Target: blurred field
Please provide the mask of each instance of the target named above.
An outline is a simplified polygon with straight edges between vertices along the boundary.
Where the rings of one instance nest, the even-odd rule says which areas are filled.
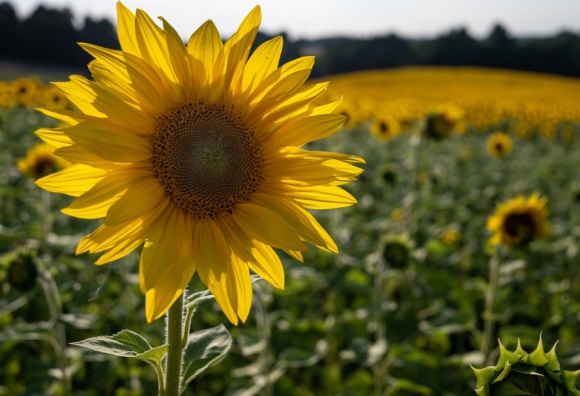
[[[341,254],[335,255],[316,250],[306,253],[304,265],[281,253],[286,269],[286,291],[276,291],[263,282],[255,282],[254,305],[247,323],[233,328],[213,302],[203,304],[194,319],[193,331],[225,323],[234,337],[234,350],[222,363],[200,376],[184,394],[209,395],[474,395],[475,378],[469,365],[484,367],[486,358],[480,353],[490,261],[494,254],[485,225],[496,205],[517,195],[537,192],[547,197],[551,235],[519,249],[500,249],[500,280],[493,319],[496,324],[490,361],[497,359],[496,337],[512,350],[519,339],[529,349],[536,345],[541,332],[547,349],[559,340],[556,351],[565,370],[580,368],[580,286],[578,241],[580,237],[580,79],[485,69],[411,68],[330,77],[330,97],[345,96],[340,110],[351,117],[344,129],[334,137],[312,144],[311,148],[350,153],[364,157],[367,163],[359,181],[346,187],[360,202],[349,208],[314,214],[337,242]],[[63,327],[67,343],[128,328],[145,335],[153,344],[162,342],[162,321],[146,324],[138,279],[138,253],[103,267],[93,266],[96,256],[74,256],[75,243],[96,225],[58,213],[71,199],[40,191],[15,165],[39,139],[32,133],[38,128],[55,124],[22,103],[0,108],[0,395],[35,394],[61,394],[58,366],[66,365],[73,379],[74,395],[154,395],[157,391],[154,374],[144,362],[109,358],[70,345],[61,357],[56,324]],[[485,147],[489,136],[499,130],[506,132],[513,144],[512,152],[500,159],[490,156]],[[425,133],[431,119],[442,119],[450,130],[428,137]],[[57,286],[59,301],[47,301],[49,286]],[[390,128],[372,132],[378,120]],[[194,279],[190,289],[199,290],[201,284]]]

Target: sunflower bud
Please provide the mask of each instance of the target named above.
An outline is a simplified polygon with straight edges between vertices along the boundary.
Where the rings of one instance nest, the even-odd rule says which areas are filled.
[[[557,342],[548,353],[544,351],[541,335],[538,344],[535,350],[529,354],[521,348],[519,338],[516,351],[508,351],[499,340],[500,354],[497,366],[491,366],[480,369],[472,368],[477,378],[476,394],[480,396],[505,396],[528,395],[558,396],[571,395],[580,395],[580,391],[576,387],[576,382],[580,374],[580,370],[574,371],[562,371],[555,351]]]
[[[389,235],[384,239],[382,253],[383,258],[390,267],[397,268],[403,268],[408,264],[412,249],[411,242],[406,235]]]
[[[7,268],[7,280],[10,285],[15,288],[22,291],[28,291],[34,288],[38,272],[35,254],[28,250],[19,250],[9,255],[4,261]]]

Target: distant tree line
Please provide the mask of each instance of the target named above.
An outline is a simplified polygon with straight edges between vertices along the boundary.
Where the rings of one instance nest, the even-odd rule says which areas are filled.
[[[318,56],[313,75],[319,76],[349,72],[360,70],[398,67],[410,65],[479,66],[533,71],[580,77],[580,35],[573,32],[562,32],[552,37],[540,38],[514,38],[502,25],[496,25],[484,40],[475,39],[463,28],[453,30],[433,39],[406,39],[393,34],[368,38],[355,38],[341,37],[312,40],[290,40],[285,36],[283,60],[287,61],[298,56],[312,54]],[[67,9],[52,9],[41,5],[29,16],[19,19],[10,3],[0,3],[0,59],[21,60],[74,67],[83,67],[92,59],[76,43],[87,42],[110,48],[119,48],[115,26],[107,19],[95,20],[87,16],[80,29],[74,26],[72,13]],[[256,45],[271,37],[261,33],[257,37]]]

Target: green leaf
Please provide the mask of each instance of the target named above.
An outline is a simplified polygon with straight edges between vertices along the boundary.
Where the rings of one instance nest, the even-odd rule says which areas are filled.
[[[288,348],[281,352],[278,358],[280,364],[286,367],[297,368],[313,366],[319,362],[326,354],[328,350],[328,343],[324,340],[319,340],[315,346],[314,351],[295,348]]]
[[[209,290],[203,290],[205,291],[197,292],[192,294],[187,297],[187,307],[196,307],[202,303],[202,302],[210,300],[215,298],[210,292]]]
[[[71,343],[71,344],[103,353],[123,357],[135,357],[151,349],[150,344],[139,334],[129,330],[124,330],[112,336],[101,336],[89,338],[78,342]]]
[[[156,366],[161,366],[162,360],[167,353],[169,347],[168,343],[160,346],[152,348],[145,352],[133,357],[152,363]]]
[[[223,324],[220,325],[213,328],[203,330],[190,334],[188,340],[188,344],[186,348],[184,360],[185,363],[183,376],[184,380],[183,389],[201,373],[207,369],[221,362],[230,351],[232,344],[232,338],[229,332]]]

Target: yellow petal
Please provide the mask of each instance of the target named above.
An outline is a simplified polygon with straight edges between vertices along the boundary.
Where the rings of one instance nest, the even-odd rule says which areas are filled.
[[[194,265],[192,247],[189,243],[183,243],[174,262],[169,265],[167,270],[161,275],[153,287],[146,292],[146,317],[148,322],[155,320],[163,315],[173,304],[177,298],[181,295],[195,273],[196,269]]]
[[[73,111],[64,109],[42,108],[37,108],[37,110],[46,115],[50,117],[54,118],[67,124],[71,126],[76,124],[84,120],[85,118],[83,114]]]
[[[271,192],[265,191],[267,194],[255,193],[252,200],[262,206],[270,209],[284,218],[287,223],[290,224],[296,234],[304,241],[311,243],[320,248],[334,253],[338,253],[338,249],[334,241],[330,236],[311,214],[297,205],[287,198],[271,198],[275,196],[276,192],[272,191]]]
[[[171,57],[167,45],[166,33],[158,27],[146,13],[139,9],[136,11],[136,37],[143,59],[149,64],[157,66],[162,72],[162,77],[166,77],[171,83],[170,85],[175,95],[179,96],[179,86],[180,81],[175,71],[171,62]]]
[[[105,219],[105,224],[110,225],[118,224],[129,220],[133,218],[145,216],[156,207],[162,203],[166,204],[168,200],[165,195],[164,190],[158,179],[151,176],[136,180],[128,189],[122,197],[113,205],[110,208]]]
[[[89,190],[107,174],[107,170],[100,169],[81,164],[74,164],[58,172],[37,180],[35,184],[48,191],[66,194],[72,196],[79,196]]]
[[[253,271],[278,289],[284,289],[285,282],[284,275],[284,270],[279,257],[271,247],[258,241],[253,241],[252,246],[252,251],[254,260],[248,263],[250,268]]]
[[[222,233],[214,224],[212,220],[203,219],[199,221],[195,231],[193,253],[195,258],[194,262],[199,275],[201,279],[211,291],[220,307],[226,316],[234,325],[238,325],[238,305],[235,279],[228,275],[227,267],[232,265],[230,249],[226,242]]]
[[[151,157],[151,143],[147,137],[133,134],[116,127],[102,123],[85,122],[66,129],[64,132],[76,143],[88,151],[104,159],[115,162],[128,163],[143,161]]]
[[[242,90],[251,92],[265,77],[277,69],[282,49],[283,43],[282,37],[278,36],[260,45],[253,53],[246,64],[243,77],[243,83]]]
[[[137,42],[135,32],[135,15],[119,1],[117,3],[118,29],[118,34],[119,42],[123,51],[135,55],[140,56],[140,51]]]
[[[237,315],[243,323],[248,317],[251,306],[253,289],[252,291],[252,284],[248,264],[233,253],[232,258],[231,265],[227,267],[227,276],[230,281],[228,283],[230,288],[233,286],[237,296]]]
[[[72,103],[78,107],[81,111],[87,115],[99,118],[116,117],[122,119],[122,123],[128,130],[135,131],[151,130],[155,123],[155,119],[153,115],[140,111],[140,109],[116,96],[97,82],[90,81],[81,76],[71,76],[68,82],[53,83],[62,90]]]
[[[241,93],[243,70],[252,45],[255,39],[261,20],[261,8],[257,5],[244,19],[237,31],[224,45],[224,51],[227,56],[223,81],[224,85],[228,87],[231,95],[235,95]]]
[[[301,146],[307,143],[327,137],[333,134],[344,124],[346,117],[338,114],[322,114],[320,115],[288,120],[275,131],[276,137],[275,144],[280,147],[287,146]]]
[[[209,88],[208,83],[212,81],[213,68],[217,58],[223,47],[219,33],[211,20],[209,20],[193,33],[188,42],[187,47],[187,51],[189,54],[190,72],[192,76],[197,76],[193,82],[195,90],[200,92],[202,97],[209,97]]]
[[[299,188],[292,186],[286,186],[286,193],[305,207],[310,209],[319,210],[339,208],[354,205],[357,201],[350,193],[337,186],[311,186],[304,188]]]
[[[106,160],[86,150],[80,146],[76,144],[71,145],[66,147],[62,147],[53,152],[58,156],[73,163],[78,163],[88,165],[93,167],[105,169],[109,169],[116,168],[118,164],[112,164],[111,161]]]
[[[156,285],[160,278],[166,270],[172,267],[176,261],[178,255],[181,254],[181,245],[184,243],[191,245],[193,241],[192,230],[185,227],[185,218],[178,210],[171,210],[159,217],[158,226],[153,229],[151,235],[149,235],[142,252],[140,260],[140,274],[141,280],[140,284],[143,292],[145,293]]]
[[[41,138],[44,142],[55,148],[70,146],[74,143],[65,133],[63,133],[61,128],[41,128],[34,133]]]
[[[160,81],[158,75],[145,63],[120,51],[112,50],[89,44],[81,43],[80,46],[96,59],[90,63],[89,68],[95,80],[113,90],[118,95],[131,102],[139,105],[148,112],[156,112],[163,107],[162,96],[161,92],[163,85]]]
[[[250,202],[239,204],[233,214],[235,220],[249,235],[253,235],[255,239],[268,245],[284,249],[302,251],[307,250],[307,246],[302,242],[297,234],[296,229],[283,217],[276,212],[268,208]]]
[[[131,169],[121,169],[111,172],[91,189],[79,197],[68,206],[62,210],[63,213],[74,217],[89,219],[93,219],[105,217],[109,208],[123,195],[135,178],[147,177],[148,173],[144,170],[138,171]]]

